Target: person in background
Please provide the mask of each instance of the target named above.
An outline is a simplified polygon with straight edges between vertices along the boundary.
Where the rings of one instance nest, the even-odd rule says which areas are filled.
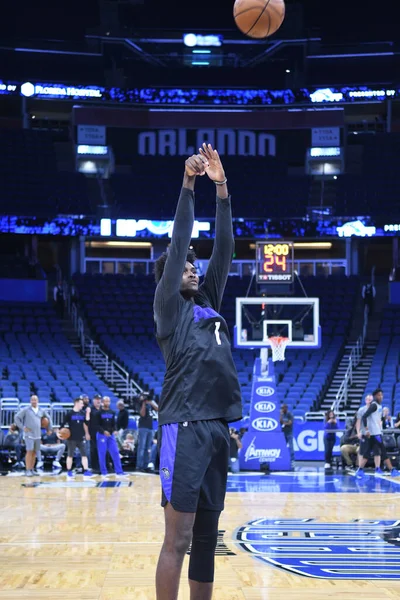
[[[133,453],[135,448],[135,446],[134,437],[132,433],[128,433],[122,445],[122,449],[129,452]]]
[[[367,309],[368,314],[371,315],[374,309],[374,305],[376,293],[376,290],[373,284],[367,284],[363,286],[362,291],[362,296],[364,300],[364,305],[366,311]]]
[[[86,453],[86,455],[88,459],[88,465],[90,470],[91,468],[91,444],[90,433],[89,431],[89,436],[86,436],[84,442]],[[86,409],[89,408],[89,415],[91,411],[89,395],[83,394],[80,397],[83,402],[83,411],[86,412]]]
[[[382,411],[382,429],[391,429],[392,427],[392,418],[388,407],[384,407]]]
[[[110,407],[110,398],[107,396],[103,396],[103,406],[98,412],[96,416],[98,424],[97,436],[97,445],[99,460],[101,475],[106,477],[107,473],[106,456],[109,451],[114,466],[115,474],[120,477],[126,476],[122,468],[117,442],[114,433],[116,433],[116,416],[114,411]]]
[[[294,418],[292,414],[288,410],[287,404],[283,404],[281,408],[280,417],[280,421],[281,427],[285,437],[286,443],[289,449],[290,454],[291,468],[293,469],[295,464],[295,460],[293,440],[293,426]]]
[[[54,303],[56,312],[59,319],[63,319],[64,315],[65,300],[65,296],[63,286],[63,284],[60,280],[57,285],[54,287],[53,294]]]
[[[159,470],[158,469],[159,464],[158,445],[158,431],[155,431],[154,433],[152,446],[150,452],[150,462],[147,468],[153,471]]]
[[[247,434],[248,428],[246,427],[241,427],[239,430],[239,436],[241,440],[245,434],[246,432]]]
[[[342,457],[345,463],[345,471],[351,471],[353,468],[353,462],[351,456],[355,455],[357,457],[359,449],[359,439],[356,426],[357,422],[357,416],[355,416],[348,424],[345,432],[342,437],[340,441],[340,448]]]
[[[15,417],[15,423],[21,432],[23,431],[26,449],[26,454],[25,458],[26,466],[26,476],[31,477],[38,474],[34,469],[37,453],[40,452],[41,436],[41,421],[43,417],[47,418],[49,422],[48,428],[52,429],[51,419],[48,413],[39,407],[39,399],[37,395],[32,395],[30,399],[30,405],[19,411]]]
[[[62,442],[58,436],[58,429],[53,430],[49,429],[42,437],[41,441],[40,450],[38,458],[37,469],[43,468],[43,455],[55,455],[55,459],[54,459],[52,464],[53,472],[61,472],[62,466],[60,462],[63,455],[66,449],[66,444]]]
[[[148,467],[150,459],[150,453],[154,434],[153,431],[153,421],[152,410],[158,411],[158,406],[156,402],[151,399],[149,395],[144,393],[139,397],[140,407],[140,416],[138,424],[138,438],[137,461],[137,470],[141,471],[145,471]]]
[[[238,455],[239,451],[243,446],[238,432],[233,428],[229,428],[230,438],[230,454],[229,465],[232,473],[236,473],[240,472],[240,467]]]
[[[128,429],[129,421],[129,413],[125,406],[124,402],[121,400],[119,400],[116,405],[118,410],[117,421],[116,428],[117,426],[117,431],[122,435],[124,431]]]
[[[4,448],[15,452],[16,457],[17,461],[16,466],[20,468],[24,466],[22,460],[22,456],[24,448],[22,441],[22,434],[18,431],[18,427],[14,424],[11,424],[9,429],[4,439],[3,446]]]
[[[334,444],[335,446],[337,424],[336,417],[334,411],[327,411],[325,418],[325,431],[324,435],[325,451],[325,469],[330,469],[332,465],[332,459]]]
[[[93,399],[92,405],[90,408],[90,419],[88,427],[89,428],[90,444],[90,467],[94,474],[99,474],[100,472],[99,462],[98,455],[97,443],[98,421],[97,416],[100,410],[101,410],[102,396],[98,394],[96,394]]]
[[[77,447],[81,455],[82,464],[84,470],[83,475],[86,477],[91,477],[92,473],[89,469],[84,440],[89,438],[89,433],[88,427],[90,416],[90,409],[88,406],[84,412],[83,409],[83,400],[79,397],[74,400],[73,409],[66,414],[65,421],[63,427],[69,428],[71,434],[67,441],[67,448],[68,450],[66,463],[68,479],[75,477],[72,470],[73,458]]]
[[[400,474],[393,466],[387,455],[382,434],[382,413],[383,391],[378,387],[372,394],[372,400],[366,410],[362,413],[361,421],[363,428],[363,434],[361,440],[364,452],[362,457],[359,457],[359,468],[356,473],[356,477],[360,479],[364,477],[364,468],[371,454],[374,456],[375,470],[375,474],[379,476],[383,474],[381,467],[382,461],[390,472],[391,476],[398,477]],[[358,432],[362,433],[358,426]]]

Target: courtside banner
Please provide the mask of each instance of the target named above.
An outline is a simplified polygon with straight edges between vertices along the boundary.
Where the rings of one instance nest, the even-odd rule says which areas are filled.
[[[314,421],[301,423],[295,421],[293,430],[294,438],[295,460],[307,460],[324,461],[324,422],[320,421],[316,422]],[[332,453],[335,455],[340,455],[340,440],[345,430],[336,432],[336,443]],[[339,423],[338,424],[338,430],[344,425]]]

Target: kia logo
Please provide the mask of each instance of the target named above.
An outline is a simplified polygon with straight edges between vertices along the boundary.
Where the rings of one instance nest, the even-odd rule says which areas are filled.
[[[254,407],[256,411],[263,413],[268,413],[272,412],[276,409],[276,405],[274,403],[265,401],[261,401],[256,403]]]
[[[278,423],[275,419],[263,417],[260,417],[252,421],[252,427],[258,431],[271,431],[277,428],[278,427]]]
[[[268,397],[274,395],[275,391],[274,389],[268,386],[261,386],[263,387],[258,387],[256,390],[256,394],[263,397]]]

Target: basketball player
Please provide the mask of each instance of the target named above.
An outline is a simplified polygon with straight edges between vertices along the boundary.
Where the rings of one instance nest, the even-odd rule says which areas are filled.
[[[73,478],[74,476],[72,468],[74,453],[77,447],[81,455],[82,463],[84,470],[83,475],[86,477],[91,477],[92,473],[88,467],[88,459],[86,453],[85,441],[84,440],[89,438],[89,431],[88,427],[90,418],[90,409],[88,406],[84,413],[83,409],[83,401],[81,397],[77,397],[74,401],[73,409],[66,414],[65,421],[63,427],[69,428],[71,434],[67,441],[67,457],[66,461],[67,473],[67,478]]]
[[[357,420],[357,433],[361,434],[359,464],[359,468],[356,473],[356,478],[362,478],[364,475],[364,468],[371,452],[374,454],[375,473],[379,475],[382,474],[381,465],[382,459],[390,471],[390,474],[395,477],[399,476],[399,472],[393,468],[391,461],[387,456],[382,437],[382,408],[383,394],[382,390],[378,389],[373,392],[371,400],[370,395],[366,397],[366,403],[368,397],[369,403],[364,409],[360,409],[356,416],[362,421],[359,428]],[[360,417],[357,416],[363,411]]]
[[[217,541],[219,516],[224,506],[230,445],[228,422],[241,419],[241,397],[237,374],[232,357],[228,327],[219,312],[232,258],[234,246],[230,197],[227,188],[227,180],[217,151],[204,143],[199,155],[192,156],[186,161],[183,184],[176,211],[172,238],[168,253],[156,260],[155,275],[157,286],[154,303],[154,314],[157,339],[166,363],[166,370],[159,409],[159,425],[160,473],[165,521],[165,536],[157,567],[156,582],[157,600],[177,600],[182,561],[192,540],[189,568],[190,599],[211,600],[214,575],[214,555]],[[196,177],[206,174],[216,184],[216,231],[214,247],[204,281],[200,286],[195,264],[196,256],[189,248],[194,221],[194,189]]]
[[[114,436],[116,432],[116,413],[110,407],[111,402],[109,396],[103,396],[103,405],[96,415],[98,426],[98,430],[96,436],[99,462],[101,474],[103,477],[107,476],[106,456],[108,451],[112,459],[116,476],[122,477],[125,476],[122,467],[117,442]]]

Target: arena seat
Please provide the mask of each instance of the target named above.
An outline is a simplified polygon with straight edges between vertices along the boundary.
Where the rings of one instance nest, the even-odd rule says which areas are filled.
[[[388,304],[384,309],[381,323],[379,340],[371,367],[367,384],[365,390],[365,394],[370,393],[375,389],[380,387],[384,394],[383,406],[388,406],[392,416],[396,416],[400,411],[400,360],[399,356],[400,350],[400,306]]]
[[[61,173],[57,171],[56,157],[50,131],[22,130],[0,130],[0,183],[1,187],[0,202],[0,214],[11,214],[29,216],[54,216],[58,214],[91,214],[91,209],[86,188],[86,181],[84,175],[74,172],[65,172]]]
[[[110,396],[114,407],[117,400],[116,396],[109,388],[83,360],[69,344],[61,330],[60,325],[52,308],[48,304],[22,303],[0,303],[0,372],[2,376],[0,380],[0,397],[10,397],[17,398],[24,403],[28,403],[31,393],[37,393],[41,403],[56,402],[70,402],[74,398],[84,393],[92,397],[97,393]]]
[[[155,340],[152,309],[155,286],[153,276],[133,275],[93,275],[87,274],[74,276],[80,304],[93,337],[107,352],[126,368],[144,388],[153,390],[156,396],[160,395],[165,369],[163,358]],[[322,349],[306,351],[287,350],[285,363],[277,364],[278,390],[281,400],[287,402],[290,408],[304,407],[304,412],[316,406],[329,382],[332,370],[339,357],[350,322],[359,283],[356,277],[331,276],[303,279],[308,296],[318,296],[321,300],[320,318],[323,331]],[[248,412],[251,396],[252,371],[256,352],[251,350],[233,349],[233,357],[238,371],[242,392],[244,411]],[[235,309],[235,297],[246,294],[250,278],[229,277],[221,310],[230,327],[233,331]],[[340,304],[341,312],[336,310]],[[324,325],[329,322],[326,330]]]

